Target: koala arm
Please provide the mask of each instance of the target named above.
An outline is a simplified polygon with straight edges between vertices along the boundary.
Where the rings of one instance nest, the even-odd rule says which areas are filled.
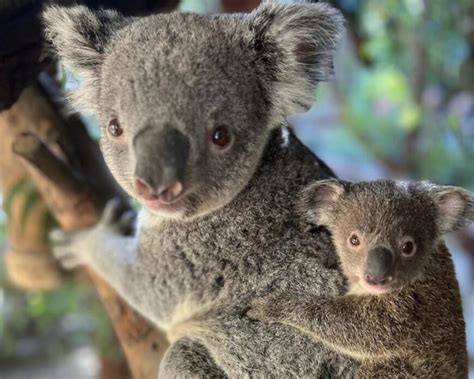
[[[321,341],[333,349],[356,358],[363,358],[383,356],[387,357],[404,348],[413,325],[409,325],[413,299],[407,298],[395,307],[392,303],[377,297],[364,297],[348,295],[339,298],[302,301],[294,297],[285,296],[281,297],[273,296],[257,300],[248,314],[251,318],[281,323],[295,327]]]
[[[77,231],[69,231],[55,230],[51,235],[54,253],[65,268],[70,269],[83,265],[89,266],[115,288],[120,295],[133,305],[136,297],[133,284],[138,275],[137,269],[139,265],[137,261],[138,253],[138,239],[131,231],[135,216],[133,212],[121,213],[121,206],[118,201],[112,200],[107,204],[102,217],[98,224],[90,228]]]
[[[199,343],[186,338],[182,338],[175,342],[168,348],[160,366],[159,377],[168,379],[195,378],[203,378],[222,379],[227,377],[223,371],[216,363],[210,355],[208,349]]]

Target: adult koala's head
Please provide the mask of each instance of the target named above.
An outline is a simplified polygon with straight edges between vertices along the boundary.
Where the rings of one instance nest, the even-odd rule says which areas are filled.
[[[154,15],[142,18],[126,18],[113,11],[93,11],[81,6],[70,8],[53,7],[46,10],[44,17],[47,35],[68,67],[83,81],[72,98],[78,109],[91,111],[97,116],[102,129],[101,145],[107,164],[120,184],[152,212],[171,217],[191,217],[208,212],[231,201],[251,179],[272,129],[282,125],[285,116],[308,108],[312,101],[315,84],[331,71],[332,63],[331,56],[343,27],[343,19],[337,11],[324,4],[289,3],[266,1],[252,13],[214,16],[185,13]]]

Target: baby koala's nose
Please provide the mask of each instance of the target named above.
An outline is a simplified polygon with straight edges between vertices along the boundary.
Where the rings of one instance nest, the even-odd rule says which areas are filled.
[[[139,196],[145,200],[150,201],[157,200],[161,200],[166,203],[172,202],[174,200],[181,194],[183,190],[183,186],[180,181],[176,181],[169,184],[159,186],[156,190],[144,180],[136,176],[134,180],[134,185],[137,192]]]
[[[392,252],[388,249],[383,247],[377,247],[370,251],[369,251],[365,267],[364,280],[365,278],[366,282],[372,285],[382,285],[390,283],[393,279],[394,267],[394,256]]]
[[[372,285],[382,285],[389,284],[393,279],[393,277],[389,275],[380,275],[366,274],[365,277],[366,282]]]

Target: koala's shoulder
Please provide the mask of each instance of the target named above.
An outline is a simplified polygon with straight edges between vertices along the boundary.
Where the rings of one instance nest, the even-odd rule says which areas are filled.
[[[327,248],[331,243],[328,235],[320,230],[308,234],[308,226],[297,211],[298,196],[303,188],[312,181],[326,178],[330,175],[330,171],[325,164],[321,161],[290,132],[289,134],[276,130],[271,138],[255,176],[241,194],[234,199],[229,205],[223,208],[213,216],[215,224],[222,225],[228,223],[229,228],[233,230],[231,238],[253,239],[253,241],[260,241],[267,246],[272,246],[282,250],[293,249],[293,253],[298,245],[302,254],[307,250]]]

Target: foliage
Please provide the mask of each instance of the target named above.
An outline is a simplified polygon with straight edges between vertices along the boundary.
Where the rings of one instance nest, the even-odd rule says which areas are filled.
[[[341,121],[347,133],[389,171],[408,176],[474,187],[474,97],[464,68],[471,64],[473,43],[466,25],[472,25],[472,3],[466,0],[448,3],[436,1],[412,0],[338,0],[337,5],[350,16],[349,37],[355,44],[357,61],[339,83],[337,90]]]
[[[472,0],[442,1],[428,0],[332,0],[348,17],[348,38],[354,47],[354,53],[341,52],[336,67],[344,67],[336,73],[337,87],[323,86],[318,90],[318,101],[312,112],[316,114],[323,108],[336,103],[339,117],[331,123],[331,140],[327,144],[335,155],[344,156],[347,163],[353,160],[362,161],[362,156],[367,155],[385,170],[388,176],[401,175],[474,188],[474,97],[469,67],[474,52],[473,21],[468,17],[474,13]],[[12,358],[26,336],[36,336],[44,340],[49,340],[48,351],[53,354],[68,346],[76,346],[92,340],[105,354],[116,346],[106,316],[96,298],[87,286],[75,282],[46,293],[25,293],[16,291],[0,282],[0,304],[3,308],[0,320],[0,358]],[[7,212],[13,196],[22,192],[28,194],[23,215],[25,219],[35,199],[29,182],[20,182],[3,202]],[[181,10],[206,11],[216,6],[217,0],[200,1],[184,0]],[[67,89],[75,84],[69,73],[63,72],[63,84]],[[0,212],[0,247],[4,237],[5,214]],[[98,129],[93,120],[88,119],[88,127],[94,137],[98,137]],[[313,132],[306,140],[322,140],[322,132]]]
[[[111,329],[100,303],[90,287],[82,283],[71,282],[51,291],[23,292],[6,287],[7,291],[0,320],[0,337],[2,341],[0,348],[0,360],[6,359],[19,358],[30,355],[57,355],[63,351],[86,344],[92,340],[102,356],[114,355],[117,351],[117,346]]]

